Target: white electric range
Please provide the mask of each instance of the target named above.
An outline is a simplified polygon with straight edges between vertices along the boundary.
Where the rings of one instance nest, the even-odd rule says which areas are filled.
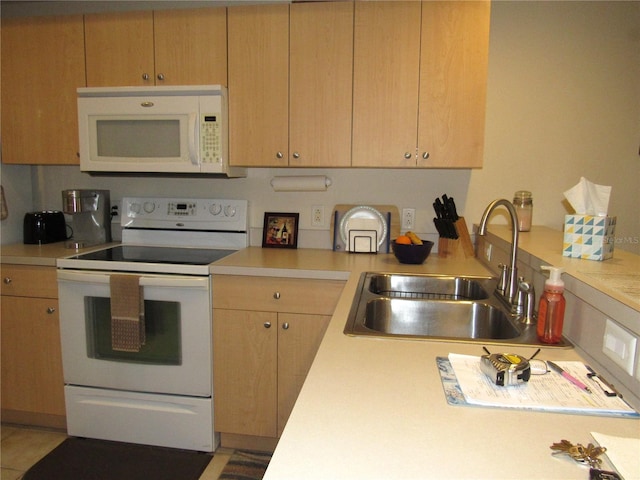
[[[214,425],[212,371],[212,308],[210,264],[248,245],[248,202],[244,200],[127,197],[123,199],[121,212],[122,244],[58,260],[59,308],[68,431],[69,435],[213,452],[219,442]],[[121,330],[111,312],[121,310],[120,299],[111,295],[115,285],[132,281],[138,288],[140,309],[127,319],[136,330],[125,330],[128,342],[123,342]],[[129,342],[132,331],[136,340]]]

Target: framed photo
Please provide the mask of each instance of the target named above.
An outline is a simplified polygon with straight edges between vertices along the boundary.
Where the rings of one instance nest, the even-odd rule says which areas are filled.
[[[266,212],[264,215],[264,222],[262,248],[297,248],[298,236],[298,231],[299,213],[274,213]]]

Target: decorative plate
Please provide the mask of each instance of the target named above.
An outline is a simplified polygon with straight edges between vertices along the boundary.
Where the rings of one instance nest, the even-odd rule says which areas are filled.
[[[341,220],[339,229],[341,238],[345,245],[349,246],[348,239],[348,234],[349,230],[374,230],[377,232],[378,248],[383,244],[387,237],[387,222],[383,215],[376,209],[368,206],[358,206],[351,209],[345,213]]]

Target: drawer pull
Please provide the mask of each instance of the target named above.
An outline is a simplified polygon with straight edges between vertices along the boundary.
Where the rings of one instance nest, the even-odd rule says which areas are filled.
[[[52,314],[56,312],[56,308],[54,307],[48,307],[46,311],[47,314]]]
[[[262,325],[267,329],[271,327],[271,322],[266,322]]]
[[[3,281],[5,285],[6,283],[7,285],[12,283],[12,279],[9,277],[4,277]]]
[[[287,322],[283,323],[282,327],[284,330],[288,330],[290,325],[288,324],[290,323]]]
[[[279,293],[281,292],[276,292],[273,294],[273,298],[277,300],[280,299],[281,294]]]

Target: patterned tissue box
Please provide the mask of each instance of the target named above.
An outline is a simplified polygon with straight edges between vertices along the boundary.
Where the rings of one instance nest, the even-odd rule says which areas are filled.
[[[592,260],[602,261],[613,257],[614,244],[615,242],[614,236],[616,221],[616,217],[604,216],[578,215],[565,215],[563,247],[563,256]]]

